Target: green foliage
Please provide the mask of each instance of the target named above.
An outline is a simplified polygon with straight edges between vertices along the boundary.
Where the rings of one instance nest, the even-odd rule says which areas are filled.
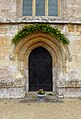
[[[37,92],[37,94],[44,95],[45,93],[46,92],[42,89],[39,89]]]
[[[55,95],[54,94],[50,92],[51,93],[47,93],[47,95],[51,96]]]
[[[13,43],[16,45],[18,44],[18,42],[28,35],[29,35],[35,32],[39,32],[48,33],[52,35],[58,40],[64,44],[69,44],[69,40],[57,29],[50,26],[51,25],[43,24],[32,24],[34,25],[30,25],[23,27],[25,28],[21,28],[23,29],[21,30],[13,37],[12,42]]]

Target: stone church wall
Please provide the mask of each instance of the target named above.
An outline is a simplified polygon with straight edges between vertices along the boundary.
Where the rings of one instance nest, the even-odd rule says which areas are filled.
[[[57,17],[54,18],[53,16],[53,20],[54,19],[58,20],[56,19],[64,20],[73,21],[77,21],[75,20],[80,21],[81,19],[81,1],[79,0],[58,0],[59,8],[59,17],[55,18]],[[17,19],[22,17],[22,2],[23,4],[22,0],[0,0],[0,20],[17,20]]]
[[[13,37],[23,26],[34,23],[39,22],[43,23],[48,23],[52,26],[59,29],[69,40],[70,42],[69,47],[68,45],[71,58],[67,61],[66,59],[65,69],[65,73],[59,76],[58,74],[58,78],[57,85],[58,89],[57,90],[59,94],[62,94],[67,97],[76,97],[81,96],[81,1],[79,0],[63,0],[60,2],[58,3],[60,4],[59,17],[45,18],[40,17],[36,18],[22,17],[21,7],[22,9],[21,1],[23,0],[0,0],[0,98],[10,98],[24,97],[26,92],[26,81],[24,75],[23,77],[23,72],[18,63],[19,62],[14,61],[13,58],[14,52],[13,54],[14,48],[14,46],[11,41]]]
[[[19,72],[22,69],[19,69],[17,62],[13,61],[12,59],[14,46],[11,41],[13,37],[23,26],[28,25],[26,24],[17,24],[17,22],[14,26],[14,24],[1,24],[0,31],[0,84],[1,90],[0,97],[10,97],[10,96],[13,97],[18,97],[17,92],[18,89],[22,90],[21,91],[19,95],[20,96],[24,96],[25,94],[25,80],[23,76],[21,74],[22,79],[17,79]],[[52,24],[52,26],[59,29],[62,33],[66,35],[70,42],[69,46],[70,56],[71,54],[71,59],[68,60],[70,61],[66,61],[65,72],[65,74],[59,77],[58,78],[57,84],[58,88],[58,92],[61,94],[65,94],[65,96],[76,96],[76,97],[81,95],[81,61],[81,29],[81,25],[79,24]],[[11,93],[11,89],[12,91],[13,93]],[[10,93],[9,92],[10,89]],[[11,94],[14,94],[12,95]]]

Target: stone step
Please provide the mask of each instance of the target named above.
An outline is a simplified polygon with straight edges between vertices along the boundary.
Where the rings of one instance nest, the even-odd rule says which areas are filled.
[[[63,102],[63,100],[59,98],[54,94],[52,92],[50,93],[51,92],[46,92],[46,94],[44,98],[45,99],[39,99],[37,95],[37,92],[28,92],[25,96],[24,98],[19,99],[19,102],[24,103],[31,102],[29,103],[34,102],[48,102],[52,103],[59,102]],[[48,94],[53,94],[51,95]]]

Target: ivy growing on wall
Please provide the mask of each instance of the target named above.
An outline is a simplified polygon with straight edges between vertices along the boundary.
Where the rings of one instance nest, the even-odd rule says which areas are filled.
[[[54,28],[49,25],[45,24],[34,24],[32,25],[28,25],[22,28],[22,30],[21,30],[13,37],[12,42],[13,43],[16,45],[18,44],[21,39],[22,41],[25,36],[26,38],[26,36],[31,34],[35,32],[39,32],[48,33],[54,36],[56,39],[64,44],[69,44],[69,40],[64,36],[65,35],[61,33],[58,29]]]

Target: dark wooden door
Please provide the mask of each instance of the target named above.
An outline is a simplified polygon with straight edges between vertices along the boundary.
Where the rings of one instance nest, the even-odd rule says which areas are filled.
[[[39,48],[34,49],[31,53],[29,57],[29,91],[37,91],[39,89],[44,89],[46,91],[52,91],[53,84],[52,83],[52,58],[50,54],[46,49],[42,47],[37,47]]]

